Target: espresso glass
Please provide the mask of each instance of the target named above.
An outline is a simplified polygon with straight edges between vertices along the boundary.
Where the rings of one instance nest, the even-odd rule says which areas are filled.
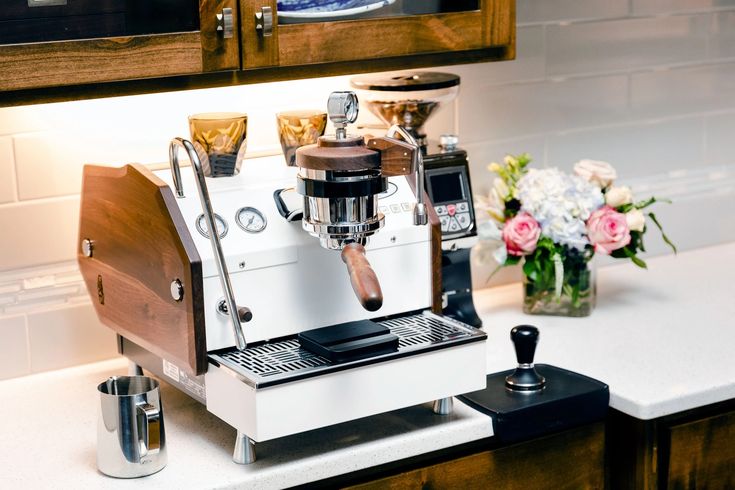
[[[189,124],[192,142],[201,161],[205,175],[209,177],[219,177],[235,175],[239,173],[245,155],[247,143],[247,115],[242,113],[203,113],[189,116]]]
[[[323,135],[325,131],[327,122],[327,113],[319,110],[299,110],[281,112],[276,115],[279,138],[286,162],[287,166],[295,166],[295,157],[296,151],[299,147],[316,143],[319,137]]]

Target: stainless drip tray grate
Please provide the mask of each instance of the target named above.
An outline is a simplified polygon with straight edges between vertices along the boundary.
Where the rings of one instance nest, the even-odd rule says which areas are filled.
[[[210,353],[210,360],[221,366],[228,368],[240,377],[249,385],[260,388],[297,380],[331,372],[398,358],[469,342],[482,340],[487,336],[484,332],[449,318],[443,317],[427,312],[422,313],[378,321],[376,322],[389,328],[399,339],[399,349],[395,352],[349,362],[336,364],[323,357],[319,356],[301,348],[298,340],[293,338],[256,345],[243,351],[231,350]]]

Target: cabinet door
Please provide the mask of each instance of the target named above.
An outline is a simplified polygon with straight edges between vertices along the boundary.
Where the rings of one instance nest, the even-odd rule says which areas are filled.
[[[391,58],[460,51],[478,51],[495,47],[509,47],[507,57],[512,57],[515,34],[515,0],[255,0],[240,0],[243,47],[243,69],[272,66],[290,66]],[[267,37],[268,21],[264,29],[257,26],[267,14],[268,8],[272,14],[272,33]]]
[[[11,3],[0,15],[0,91],[5,91],[200,73],[210,71],[240,69],[237,0],[152,0],[144,2],[123,0],[6,0]],[[218,16],[226,8],[232,9],[232,33],[226,37],[218,28]]]
[[[735,433],[735,411],[691,422],[671,426],[668,431],[668,444],[670,449],[668,463],[667,488],[672,489],[697,488],[735,488]]]

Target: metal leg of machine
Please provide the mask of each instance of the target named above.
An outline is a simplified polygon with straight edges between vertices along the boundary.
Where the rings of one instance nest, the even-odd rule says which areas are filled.
[[[439,399],[433,402],[433,413],[440,415],[450,415],[453,411],[453,397],[449,397],[445,398]]]
[[[142,376],[144,375],[142,367],[137,364],[134,362],[130,361],[128,365],[128,374],[131,376]]]
[[[250,439],[246,434],[238,430],[235,445],[233,456],[233,461],[238,464],[250,464],[256,462],[255,442]]]

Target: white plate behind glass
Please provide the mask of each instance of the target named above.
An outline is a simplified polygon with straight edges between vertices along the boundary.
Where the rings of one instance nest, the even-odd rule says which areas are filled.
[[[393,4],[397,0],[351,0],[327,2],[318,2],[306,0],[301,2],[304,8],[297,10],[282,10],[282,2],[278,2],[278,16],[279,22],[285,23],[297,21],[310,21],[314,22],[325,21],[332,19],[341,19],[356,16],[380,9]],[[294,3],[299,2],[283,2],[290,4],[292,8]],[[320,3],[327,6],[314,6]]]

